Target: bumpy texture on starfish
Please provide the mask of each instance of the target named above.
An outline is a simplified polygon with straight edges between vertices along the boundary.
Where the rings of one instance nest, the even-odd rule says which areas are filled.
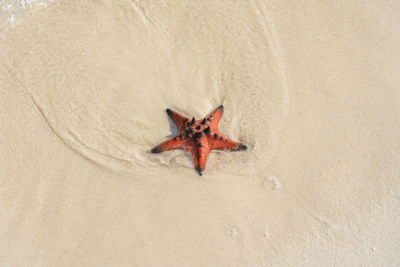
[[[155,153],[159,153],[167,150],[178,149],[183,149],[191,152],[194,160],[195,168],[200,176],[201,175],[206,165],[206,161],[210,151],[215,149],[231,151],[237,151],[246,150],[247,146],[241,143],[232,141],[220,134],[218,128],[218,124],[223,113],[224,107],[221,105],[205,118],[201,120],[196,120],[193,116],[192,120],[170,109],[165,110],[177,126],[178,128],[178,132],[175,136],[153,148],[150,152]]]

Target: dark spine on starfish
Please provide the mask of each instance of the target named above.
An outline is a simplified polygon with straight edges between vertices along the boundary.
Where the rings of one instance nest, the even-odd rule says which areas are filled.
[[[202,133],[201,132],[197,132],[199,133],[195,133],[193,136],[193,139],[196,141],[202,137]]]
[[[190,123],[190,125],[192,125],[196,122],[195,117],[193,117]]]
[[[204,129],[203,132],[204,134],[209,135],[211,132],[210,127],[208,127]]]

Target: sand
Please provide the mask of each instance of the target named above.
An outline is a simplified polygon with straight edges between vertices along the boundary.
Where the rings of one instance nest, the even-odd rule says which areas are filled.
[[[0,32],[0,211],[0,260],[3,266],[373,266],[396,266],[400,264],[400,145],[400,31],[400,4],[395,1],[378,2],[336,1],[331,3],[280,1],[71,1],[57,0],[52,3],[34,6],[14,21],[3,22]],[[232,153],[217,151],[211,153],[203,177],[196,175],[190,155],[181,150],[152,155],[149,150],[177,130],[164,111],[168,107],[190,116],[202,117],[221,104],[226,108],[220,124],[221,133],[248,145],[248,151]]]

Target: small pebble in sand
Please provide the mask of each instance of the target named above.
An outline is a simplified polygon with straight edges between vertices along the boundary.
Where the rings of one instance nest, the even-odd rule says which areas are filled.
[[[233,237],[237,237],[239,234],[235,228],[233,227],[232,226],[229,230],[231,236]]]
[[[271,175],[266,175],[265,177],[266,181],[265,179],[264,184],[266,186],[270,184],[271,182],[272,184],[272,189],[275,190],[280,188],[280,183],[279,181],[275,176]]]

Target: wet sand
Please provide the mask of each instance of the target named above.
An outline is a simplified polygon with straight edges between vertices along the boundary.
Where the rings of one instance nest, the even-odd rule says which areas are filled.
[[[13,24],[6,24],[0,32],[0,129],[3,134],[0,140],[0,200],[4,208],[0,211],[0,256],[4,265],[21,266],[31,265],[44,266],[98,265],[103,266],[310,266],[333,265],[394,266],[400,263],[399,152],[400,121],[399,34],[398,26],[400,5],[395,2],[361,4],[343,1],[327,4],[312,0],[306,3],[250,1],[175,1],[160,3],[141,1],[60,1],[41,7],[35,7]],[[220,132],[249,146],[248,151],[231,153],[220,151],[211,152],[203,177],[196,175],[190,155],[181,150],[152,155],[149,150],[176,130],[164,110],[169,107],[188,116],[202,117],[221,104],[226,108],[220,124]]]

